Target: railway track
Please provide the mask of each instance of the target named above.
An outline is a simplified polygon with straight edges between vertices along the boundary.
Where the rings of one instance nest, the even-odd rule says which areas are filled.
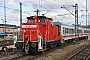
[[[18,55],[20,56],[15,56],[15,57],[8,59],[11,60],[30,60],[35,58],[37,56],[28,55],[22,56],[24,55]]]
[[[67,46],[67,44],[56,48],[51,49],[53,50],[46,51],[42,53],[37,54],[36,56],[30,55],[24,55],[24,56],[19,54],[16,52],[15,51],[12,55],[12,53],[8,54],[6,54],[8,55],[2,58],[3,59],[0,58],[2,60],[36,60],[37,58],[42,56],[42,57],[47,55],[47,54],[56,50],[57,49],[63,48],[63,47]],[[69,45],[69,44],[68,43],[68,45]]]
[[[1,41],[0,42],[0,47],[4,46],[13,45],[14,44],[14,40],[3,40]]]
[[[80,50],[72,55],[65,60],[90,60],[90,44],[88,44],[88,45],[84,47]]]
[[[9,48],[13,48],[14,40],[0,40],[0,55],[4,56],[7,55],[7,51]]]
[[[29,55],[28,54],[23,56],[23,55],[16,56],[12,58],[8,59],[11,60],[36,60],[37,58],[43,56],[41,57],[45,56],[51,52],[56,51],[54,50],[59,49],[64,47],[66,46],[59,46],[61,47],[54,48],[50,50],[42,52],[41,54],[41,52],[36,55],[31,55],[33,54]]]
[[[59,48],[62,48],[64,46],[58,47],[51,50],[47,51],[41,53],[41,52],[36,55],[31,54],[29,55],[30,54],[22,55],[17,52],[7,52],[9,53],[5,56],[0,56],[0,59],[3,60],[36,60],[38,57],[45,56],[49,53]]]

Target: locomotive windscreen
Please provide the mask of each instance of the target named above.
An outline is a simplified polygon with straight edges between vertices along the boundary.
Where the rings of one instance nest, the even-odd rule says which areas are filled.
[[[41,22],[45,23],[45,18],[39,18],[39,22]]]

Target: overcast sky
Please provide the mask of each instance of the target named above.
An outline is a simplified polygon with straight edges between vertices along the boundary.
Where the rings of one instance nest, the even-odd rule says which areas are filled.
[[[69,13],[72,12],[74,14],[75,8],[71,6],[75,5],[76,2],[78,4],[78,8],[79,10],[78,9],[79,13],[79,24],[81,21],[85,21],[81,23],[83,24],[81,25],[85,25],[86,14],[85,9],[86,11],[86,0],[5,0],[6,10],[6,16],[7,24],[19,25],[19,19],[20,21],[19,16],[20,15],[19,12],[20,14],[19,9],[20,11],[19,7],[20,9],[19,5],[20,7],[19,2],[23,3],[22,4],[22,6],[23,10],[22,8],[23,12],[23,22],[26,22],[26,17],[33,15],[36,15],[36,13],[32,11],[36,11],[36,9],[39,9],[40,11],[39,15],[46,14],[44,15],[51,18],[55,21],[59,21],[65,24],[69,24],[70,25],[74,24],[74,16],[73,16]],[[4,19],[4,0],[0,0],[0,21],[2,25],[3,21],[1,19],[5,20]],[[89,11],[90,9],[88,3],[90,3],[90,1],[88,0],[87,1],[87,7]],[[64,8],[62,8],[60,7],[64,5],[70,12],[69,12]],[[84,11],[79,11],[81,10],[82,10]]]

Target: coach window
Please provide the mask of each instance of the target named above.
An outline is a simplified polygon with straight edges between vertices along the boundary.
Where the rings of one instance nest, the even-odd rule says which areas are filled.
[[[84,30],[84,33],[86,33],[86,30]]]
[[[65,28],[65,34],[69,33],[68,32],[68,28]]]
[[[64,30],[65,35],[67,31],[66,32],[66,27]]]
[[[77,29],[77,33],[79,33],[79,29]]]
[[[59,26],[59,36],[61,33],[61,26]]]
[[[72,33],[72,29],[69,29],[69,33]]]
[[[68,27],[67,29],[67,34],[68,32]]]
[[[58,27],[58,35],[60,35],[61,29],[60,30],[61,26],[57,25],[54,25]]]
[[[87,33],[90,33],[90,31],[87,31]]]
[[[63,28],[63,35],[64,33],[64,26]]]
[[[74,33],[74,29],[72,29],[72,35]]]
[[[79,30],[79,33],[82,33],[82,30]]]

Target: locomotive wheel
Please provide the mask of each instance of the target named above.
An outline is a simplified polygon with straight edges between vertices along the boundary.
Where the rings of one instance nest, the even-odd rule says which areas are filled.
[[[51,43],[50,48],[51,49],[53,49],[53,43]]]

